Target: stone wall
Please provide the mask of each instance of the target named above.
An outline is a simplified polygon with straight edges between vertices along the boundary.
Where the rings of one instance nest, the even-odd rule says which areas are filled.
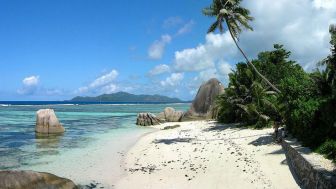
[[[313,189],[336,189],[336,173],[333,164],[328,160],[324,159],[321,155],[313,154],[311,152],[308,148],[302,147],[298,142],[294,140],[289,139],[282,141],[282,146],[285,151],[287,159],[288,164],[294,172],[298,179],[302,188]]]

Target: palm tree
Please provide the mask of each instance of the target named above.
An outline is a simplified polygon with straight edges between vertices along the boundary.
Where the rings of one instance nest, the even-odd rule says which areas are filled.
[[[256,124],[262,127],[268,124],[270,120],[274,118],[278,113],[278,109],[273,101],[276,93],[275,91],[271,91],[264,88],[261,83],[257,80],[257,76],[253,70],[245,64],[239,63],[236,70],[229,74],[229,78],[230,82],[224,93],[217,99],[217,103],[219,115],[219,120],[227,123],[234,122],[245,122],[249,124]]]
[[[331,48],[331,55],[319,62],[319,66],[320,65],[326,66],[325,70],[321,73],[317,72],[315,75],[320,84],[321,83],[328,84],[326,85],[319,85],[320,87],[323,86],[322,91],[328,89],[332,96],[336,97],[336,25],[330,25],[330,29],[329,30],[331,37],[331,42],[330,40]]]
[[[247,62],[260,77],[276,92],[280,93],[280,90],[271,83],[266,77],[262,75],[247,57],[243,50],[240,47],[237,42],[239,34],[242,32],[242,28],[253,30],[253,29],[248,22],[253,20],[253,17],[250,16],[250,11],[247,9],[240,6],[241,0],[213,0],[213,3],[208,7],[203,9],[203,14],[212,17],[216,17],[216,21],[209,27],[208,33],[213,32],[218,28],[221,33],[224,31],[223,22],[226,22],[228,29],[233,40],[235,44],[246,60]]]

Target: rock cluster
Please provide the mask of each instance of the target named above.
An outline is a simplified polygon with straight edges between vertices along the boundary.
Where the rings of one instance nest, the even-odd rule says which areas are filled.
[[[224,87],[221,82],[217,79],[213,78],[201,85],[194,100],[193,101],[190,108],[185,114],[182,119],[182,121],[193,120],[193,119],[202,118],[215,118],[216,116],[216,112],[214,107],[214,103],[216,99],[217,96],[223,93],[224,93]]]
[[[160,124],[162,121],[153,114],[151,113],[140,113],[137,115],[137,119],[136,124],[141,126],[145,126],[156,125]]]
[[[155,125],[159,124],[163,122],[176,122],[207,119],[212,119],[216,118],[217,114],[215,106],[215,101],[218,95],[224,93],[224,87],[218,79],[214,78],[201,85],[196,96],[187,112],[177,111],[173,108],[169,107],[166,107],[163,112],[160,113],[156,116],[152,114],[148,113],[142,113],[138,114],[136,125],[140,125],[145,126],[151,125]]]
[[[50,134],[59,133],[63,133],[65,130],[58,120],[53,109],[41,109],[36,112],[36,121],[35,132],[39,133]]]
[[[29,171],[21,171],[7,170],[5,171],[0,171],[0,188],[3,189],[43,189],[47,188],[58,189],[77,189],[77,186],[71,180],[64,178],[59,177],[55,175],[48,173],[37,172]]]
[[[167,122],[180,122],[183,116],[184,112],[182,111],[176,111],[174,108],[170,107],[166,107],[163,112],[158,115],[159,118],[162,119]]]

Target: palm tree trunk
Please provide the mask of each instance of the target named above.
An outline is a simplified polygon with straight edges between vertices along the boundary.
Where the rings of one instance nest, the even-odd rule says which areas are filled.
[[[278,93],[281,93],[281,91],[270,82],[266,77],[262,75],[252,63],[252,61],[251,63],[242,49],[241,49],[236,40],[236,39],[233,34],[231,29],[227,23],[228,29],[233,40],[235,44],[246,60],[247,62],[261,78],[274,90]]]

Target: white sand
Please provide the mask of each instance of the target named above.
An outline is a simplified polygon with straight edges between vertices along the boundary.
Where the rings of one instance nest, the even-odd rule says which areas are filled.
[[[116,188],[125,189],[157,188],[170,189],[176,188],[179,189],[187,188],[200,189],[230,188],[234,189],[239,188],[299,188],[286,163],[286,159],[283,151],[280,145],[272,143],[272,129],[256,130],[216,125],[216,122],[199,121],[194,122],[188,122],[178,123],[181,127],[169,130],[161,130],[147,135],[141,138],[131,149],[127,154],[124,161],[125,169],[127,169],[127,174],[116,184]],[[174,125],[177,123],[167,123],[160,126]]]

